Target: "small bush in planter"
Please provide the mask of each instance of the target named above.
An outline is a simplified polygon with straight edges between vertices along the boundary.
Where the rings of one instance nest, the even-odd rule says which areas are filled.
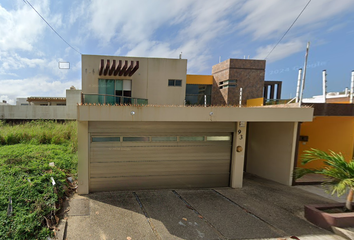
[[[329,154],[323,151],[316,149],[312,149],[310,150],[306,150],[304,155],[302,157],[302,165],[306,164],[313,161],[323,160],[323,163],[326,165],[322,168],[314,169],[297,168],[295,172],[295,178],[299,178],[309,173],[320,174],[328,178],[330,180],[324,183],[325,186],[329,186],[331,194],[337,193],[338,197],[342,195],[348,191],[345,207],[347,211],[353,211],[352,205],[354,189],[354,160],[347,162],[341,153],[336,153],[330,150]]]

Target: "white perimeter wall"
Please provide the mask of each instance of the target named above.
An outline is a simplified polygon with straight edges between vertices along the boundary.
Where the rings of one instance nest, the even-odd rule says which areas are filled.
[[[25,106],[17,105],[0,105],[0,120],[3,119],[41,119],[76,120],[77,116],[77,104],[81,102],[81,90],[66,90],[66,106],[49,106],[29,105]]]
[[[41,106],[35,105],[23,106],[9,105],[7,106],[0,106],[0,120],[3,119],[54,119],[64,120],[66,119],[71,120],[75,120],[77,115],[76,109],[72,108],[71,110],[66,106]]]

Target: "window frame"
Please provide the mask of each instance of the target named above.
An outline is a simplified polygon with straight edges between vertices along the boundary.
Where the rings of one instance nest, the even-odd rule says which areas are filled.
[[[168,87],[182,87],[182,80],[180,79],[168,79]]]

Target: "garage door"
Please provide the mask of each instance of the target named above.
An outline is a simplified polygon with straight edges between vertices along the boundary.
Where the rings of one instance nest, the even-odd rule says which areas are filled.
[[[222,187],[229,186],[232,134],[235,123],[183,123],[131,123],[93,122],[89,124],[90,140],[90,192],[100,191],[121,190],[174,188]]]

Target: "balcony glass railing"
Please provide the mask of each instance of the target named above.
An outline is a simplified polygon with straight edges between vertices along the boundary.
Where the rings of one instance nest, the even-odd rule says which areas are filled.
[[[115,95],[94,94],[93,94],[82,94],[82,103],[85,104],[106,104],[113,105],[117,104],[146,105],[148,104],[148,100],[146,99],[128,97]]]
[[[293,99],[265,99],[264,105],[276,105],[283,104],[287,104]]]
[[[211,105],[211,95],[197,94],[186,94],[185,101],[186,105],[204,105],[206,99],[206,105],[209,106]]]

